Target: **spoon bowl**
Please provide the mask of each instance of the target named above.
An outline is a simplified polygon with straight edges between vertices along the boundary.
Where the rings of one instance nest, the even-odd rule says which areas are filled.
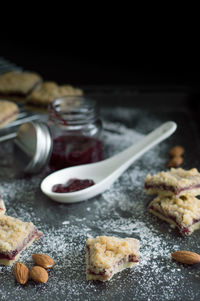
[[[41,184],[41,190],[50,198],[58,202],[65,203],[74,203],[86,200],[91,198],[103,192],[112,185],[115,180],[135,161],[151,148],[167,138],[176,130],[177,126],[175,122],[170,121],[165,123],[147,135],[138,142],[116,155],[112,157],[105,160],[94,163],[87,164],[66,168],[55,172],[51,174],[44,179]],[[73,192],[63,193],[52,192],[53,185],[58,184],[64,184],[71,178],[86,179],[90,179],[94,181],[95,185],[89,187],[78,191]]]

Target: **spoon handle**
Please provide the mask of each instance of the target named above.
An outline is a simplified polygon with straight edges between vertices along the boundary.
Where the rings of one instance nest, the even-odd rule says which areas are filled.
[[[112,171],[116,170],[117,176],[117,177],[121,174],[136,160],[140,157],[147,151],[159,143],[167,138],[175,131],[177,127],[176,123],[172,121],[168,121],[147,135],[138,142],[134,144],[134,145],[126,149],[120,153],[109,159],[107,160],[110,160],[110,166]]]

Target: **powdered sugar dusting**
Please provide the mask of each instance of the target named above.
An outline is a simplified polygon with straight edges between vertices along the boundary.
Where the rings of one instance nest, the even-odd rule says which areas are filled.
[[[29,178],[16,179],[11,166],[9,165],[12,160],[12,149],[9,143],[3,145],[0,151],[1,166],[0,175],[1,181],[0,194],[5,201],[8,214],[26,221],[32,221],[45,234],[21,255],[20,260],[30,267],[34,264],[31,257],[33,253],[45,253],[51,256],[55,261],[55,267],[49,271],[49,282],[37,285],[30,281],[24,286],[18,285],[14,279],[11,267],[0,267],[0,300],[7,300],[80,300],[134,300],[180,300],[184,294],[186,300],[198,300],[200,270],[196,267],[186,267],[171,260],[170,252],[181,249],[189,249],[198,252],[198,232],[186,239],[182,238],[176,230],[169,227],[166,223],[159,221],[147,212],[146,207],[151,198],[145,195],[143,186],[145,175],[149,172],[153,173],[166,168],[169,144],[167,140],[147,153],[124,173],[110,188],[101,195],[91,200],[77,204],[67,205],[55,203],[44,196],[40,190],[39,185],[46,172],[40,175]],[[85,281],[85,243],[88,237],[94,237],[98,235],[112,235],[120,237],[133,237],[139,239],[141,243],[141,256],[140,263],[133,269],[124,271],[118,274],[108,283],[90,282]],[[132,129],[119,122],[105,121],[103,125],[105,129],[103,139],[105,143],[106,156],[110,156],[124,149],[143,137],[142,133]],[[115,116],[122,115],[122,119],[137,115],[139,112],[132,109],[128,110],[122,108],[115,112]],[[153,126],[162,123],[158,118],[151,121],[150,115],[148,122]],[[5,159],[5,151],[8,155]]]

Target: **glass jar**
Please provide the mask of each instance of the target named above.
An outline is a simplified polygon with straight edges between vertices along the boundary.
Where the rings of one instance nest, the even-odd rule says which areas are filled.
[[[97,106],[95,101],[83,96],[66,96],[54,100],[48,107],[49,117],[48,123],[53,141],[52,152],[49,162],[49,166],[52,171],[61,169],[66,167],[96,162],[103,159],[103,144],[101,140],[102,124],[101,120],[99,119]]]

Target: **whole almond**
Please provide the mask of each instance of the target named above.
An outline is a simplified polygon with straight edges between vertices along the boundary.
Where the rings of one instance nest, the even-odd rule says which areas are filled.
[[[172,253],[171,254],[172,258],[179,262],[186,264],[191,265],[195,264],[200,263],[200,255],[194,252],[188,251],[177,251]]]
[[[52,258],[49,256],[45,254],[33,254],[32,257],[34,261],[37,265],[42,267],[46,269],[51,268],[54,266],[54,262]]]
[[[168,166],[169,167],[176,167],[180,166],[183,162],[183,158],[180,156],[176,156],[174,157],[169,161]]]
[[[184,148],[181,146],[177,146],[179,145],[172,147],[169,152],[169,155],[172,157],[178,156],[182,156],[184,152]]]
[[[31,269],[29,274],[31,279],[38,283],[46,283],[48,280],[48,275],[47,271],[43,268],[39,266],[35,266],[32,268]]]
[[[20,284],[24,284],[28,281],[29,275],[29,271],[28,267],[24,264],[20,262],[17,262],[14,267],[14,274],[16,281],[20,283]]]

